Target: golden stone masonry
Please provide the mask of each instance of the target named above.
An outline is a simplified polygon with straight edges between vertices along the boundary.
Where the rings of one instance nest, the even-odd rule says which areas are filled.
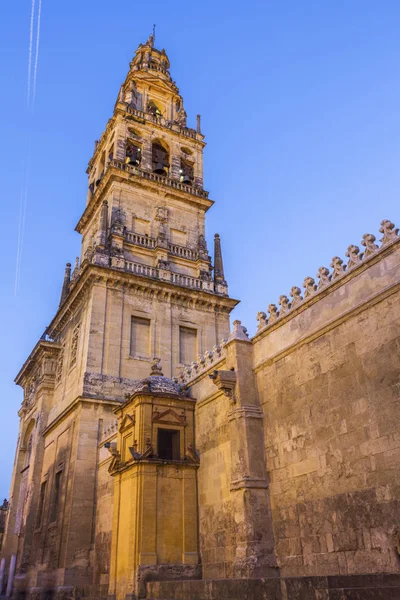
[[[137,49],[109,120],[89,162],[87,204],[75,229],[82,235],[82,250],[73,270],[67,263],[58,311],[15,378],[24,391],[9,502],[1,507],[6,519],[0,566],[0,592],[8,597],[107,600],[291,600],[400,599],[400,235],[391,221],[382,220],[380,245],[373,234],[364,234],[360,247],[349,245],[346,262],[335,256],[329,268],[320,266],[316,278],[305,277],[303,291],[298,287],[256,317],[260,326],[252,340],[238,320],[230,333],[229,316],[237,301],[229,297],[224,274],[220,237],[215,234],[213,266],[205,240],[205,214],[213,204],[203,186],[202,152],[205,145],[198,115],[196,130],[187,126],[183,100],[169,72],[170,63],[164,50],[156,50],[152,36]]]

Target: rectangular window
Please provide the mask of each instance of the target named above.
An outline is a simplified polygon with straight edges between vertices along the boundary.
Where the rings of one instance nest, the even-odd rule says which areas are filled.
[[[179,358],[180,364],[189,364],[195,360],[197,355],[197,330],[190,328],[181,326],[179,329],[179,351],[180,355]]]
[[[131,356],[137,356],[150,357],[150,320],[148,319],[133,316],[131,320],[131,329],[130,352]]]
[[[53,500],[51,508],[50,522],[56,521],[60,502],[61,490],[62,475],[62,471],[58,471],[55,475],[54,485]]]
[[[42,523],[43,510],[44,506],[46,491],[47,481],[43,481],[40,488],[40,493],[38,509],[36,521],[36,528],[40,527]]]
[[[169,460],[180,460],[180,432],[177,430],[169,430],[160,428],[158,429],[157,444],[157,452],[158,458]]]

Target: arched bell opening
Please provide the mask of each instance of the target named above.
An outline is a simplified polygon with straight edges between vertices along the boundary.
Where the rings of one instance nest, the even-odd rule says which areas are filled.
[[[159,141],[155,141],[152,145],[152,171],[160,175],[168,176],[170,164],[169,163],[169,152],[167,148]]]
[[[97,187],[100,183],[104,175],[105,163],[105,161],[106,157],[105,152],[103,152],[100,159],[99,166],[97,170],[98,176],[95,182],[95,186]]]
[[[128,138],[126,146],[126,157],[125,162],[133,166],[139,166],[141,162],[142,158],[142,150],[140,145],[132,140]]]
[[[194,180],[194,165],[190,161],[183,159],[181,159],[180,168],[180,182],[188,185],[192,185]]]
[[[154,116],[155,117],[161,117],[163,113],[162,106],[158,104],[156,104],[153,100],[149,100],[147,104],[147,112]]]

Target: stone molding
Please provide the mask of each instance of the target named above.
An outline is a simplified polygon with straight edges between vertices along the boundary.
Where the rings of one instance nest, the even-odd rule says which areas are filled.
[[[172,283],[155,280],[130,273],[126,271],[118,270],[108,267],[87,263],[81,267],[81,272],[68,297],[60,307],[46,331],[50,337],[55,338],[62,330],[84,301],[92,286],[97,283],[102,283],[122,289],[134,290],[136,294],[163,299],[167,302],[174,302],[187,305],[194,308],[199,307],[202,311],[207,310],[229,314],[239,301],[231,298],[196,289],[177,286]]]

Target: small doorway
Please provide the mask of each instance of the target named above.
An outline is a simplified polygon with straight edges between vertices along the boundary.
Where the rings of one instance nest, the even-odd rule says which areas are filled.
[[[159,428],[158,431],[157,445],[158,453],[158,458],[168,460],[180,460],[180,453],[179,449],[180,445],[180,432],[177,430],[171,430]]]

